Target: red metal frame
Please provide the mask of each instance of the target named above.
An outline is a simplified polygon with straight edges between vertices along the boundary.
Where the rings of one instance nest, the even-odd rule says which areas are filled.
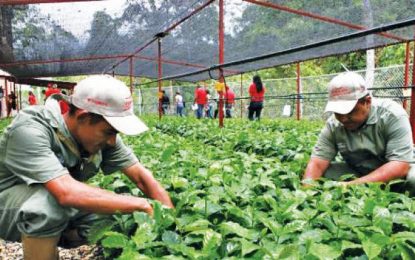
[[[243,1],[271,8],[296,14],[303,16],[310,17],[319,20],[344,26],[350,28],[359,30],[363,30],[367,29],[366,27],[359,25],[354,24],[337,19],[312,13],[302,10],[289,8],[289,7],[277,4],[264,1],[252,0],[243,0]],[[387,33],[378,33],[378,34],[383,36],[389,38],[401,41],[406,41],[407,39],[394,35]]]
[[[0,67],[15,67],[29,65],[45,64],[54,63],[78,62],[106,59],[116,59],[132,57],[137,58],[135,59],[154,61],[158,61],[158,58],[154,58],[145,56],[137,55],[132,56],[125,54],[123,55],[119,55],[97,56],[93,56],[82,58],[64,59],[58,60],[54,59],[50,60],[44,60],[22,61],[7,63],[0,63]],[[207,68],[206,66],[198,64],[194,64],[186,62],[170,60],[166,59],[161,59],[163,63],[177,65],[199,68]],[[239,71],[233,70],[223,70],[230,73],[239,73]]]
[[[160,34],[165,35],[166,35],[172,30],[179,25],[188,19],[193,15],[197,13],[216,0],[209,0],[206,2],[201,6],[197,8],[190,13],[186,16],[180,20],[169,27]],[[129,55],[131,56],[135,55],[140,52],[147,47],[160,38],[158,37],[154,37],[154,38],[144,45],[145,46],[140,47],[137,49],[131,54]],[[113,68],[117,67],[119,65],[123,62],[128,59],[128,57],[118,62],[114,65],[111,67]]]
[[[162,115],[162,111],[161,94],[161,89],[162,81],[160,80],[162,77],[162,71],[161,54],[161,38],[158,38],[158,75],[158,88],[159,94],[158,98],[159,102],[159,120],[161,120]]]
[[[410,57],[410,43],[408,42],[406,42],[405,63],[404,80],[404,91],[409,84],[409,75]],[[407,101],[405,98],[403,101],[403,108],[406,109],[407,107]]]
[[[300,63],[297,63],[296,69],[297,71],[297,90],[296,110],[297,112],[297,120],[300,120],[301,118],[301,106],[300,93],[301,95],[300,88],[301,88],[300,81],[301,80],[300,75]]]
[[[130,60],[129,68],[130,76],[129,74],[130,78],[130,91],[132,95],[133,92],[133,72],[134,74],[133,69],[133,58],[135,57],[131,57]]]
[[[8,99],[8,90],[7,77],[5,77],[4,80],[5,85],[5,89],[4,93],[5,91],[5,96],[4,96],[5,98],[6,103],[5,101],[6,114],[6,118],[7,116],[7,107],[8,103],[7,105]]]
[[[224,0],[219,0],[219,64],[223,64],[224,62]],[[224,125],[223,120],[224,122],[223,105],[223,91],[219,91],[219,121],[219,127],[223,127]],[[219,82],[224,82],[223,70],[221,69],[220,68],[219,73],[220,71]]]
[[[415,142],[414,139],[415,141],[415,89],[411,89],[411,97],[410,116],[410,121],[412,132],[413,142]],[[414,85],[415,83],[415,53],[413,56],[413,60],[412,77],[412,85]],[[415,41],[413,42],[414,46],[414,51],[415,49]]]
[[[240,115],[242,120],[243,117],[243,102],[242,98],[243,94],[243,74],[241,74],[240,77],[240,98],[241,96],[240,103],[240,108],[241,112]]]

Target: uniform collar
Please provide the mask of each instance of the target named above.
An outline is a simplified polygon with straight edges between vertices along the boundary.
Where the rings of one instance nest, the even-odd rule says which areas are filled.
[[[45,108],[49,111],[48,115],[50,124],[55,130],[55,132],[58,138],[76,157],[81,158],[81,153],[79,147],[77,143],[70,133],[63,118],[58,100],[54,99],[52,94],[52,96],[48,98],[45,104]]]
[[[372,102],[368,118],[365,124],[368,125],[376,124],[377,123],[379,118],[378,117],[377,113],[376,112],[377,108],[373,103],[373,99]]]

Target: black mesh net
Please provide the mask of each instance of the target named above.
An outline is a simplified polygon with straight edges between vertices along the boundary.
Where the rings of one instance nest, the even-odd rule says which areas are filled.
[[[194,81],[218,77],[218,70],[213,70],[208,73],[206,69],[213,67],[219,63],[218,30],[218,1],[173,0],[146,1],[130,0],[104,1],[0,6],[0,67],[17,77],[30,77],[114,73],[118,75],[130,75],[130,58],[133,54],[133,75],[157,78],[158,74],[157,58],[158,54],[158,44],[154,37],[161,32],[169,32],[162,40],[161,47],[163,77],[177,77],[181,80]],[[413,39],[414,31],[412,26],[415,12],[415,1],[402,0],[368,1],[343,0],[339,1],[318,0],[308,1],[285,1],[225,0],[225,64],[237,61],[242,61],[225,67],[224,75],[231,75],[309,59],[393,44]],[[386,27],[382,34],[377,33],[353,36],[354,33],[396,24],[404,24],[394,28]],[[243,62],[248,58],[253,58],[248,62]],[[259,4],[267,3],[267,7]]]

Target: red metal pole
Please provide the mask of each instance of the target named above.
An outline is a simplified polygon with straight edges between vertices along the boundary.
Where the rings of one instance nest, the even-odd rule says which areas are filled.
[[[297,120],[300,120],[301,118],[301,106],[300,101],[301,103],[300,97],[301,93],[300,86],[301,88],[300,79],[300,63],[297,63],[297,100],[296,104],[297,116]]]
[[[161,83],[162,74],[162,70],[161,53],[161,38],[158,38],[158,98],[159,104],[158,109],[159,107],[159,120],[161,120],[162,114],[162,107],[161,98],[161,94],[162,88],[161,90],[162,81]]]
[[[18,113],[19,111],[19,107],[21,110],[22,104],[22,95],[21,88],[21,84],[18,85],[19,93],[19,105],[16,107],[17,111]]]
[[[0,105],[2,105],[0,111],[0,118],[2,118],[3,112],[3,110],[7,111],[7,79],[8,78],[4,77],[4,87],[3,91],[4,95],[3,98],[0,98],[0,103],[1,101],[2,103],[4,97],[5,103],[4,101],[4,105],[3,107],[3,103]],[[6,110],[4,109],[5,107],[6,109]]]
[[[415,93],[414,89],[411,89],[411,97],[410,116],[410,122],[412,131],[412,135],[414,141],[415,139]],[[415,52],[413,56],[412,73],[412,85],[414,85],[415,83],[415,67],[414,69],[415,61]],[[415,41],[413,42],[414,46],[414,51],[415,49]]]
[[[133,57],[131,57],[130,59],[129,70],[130,68],[129,72],[130,76],[129,74],[130,78],[130,91],[132,95],[133,91]]]
[[[7,78],[5,76],[5,92],[6,102],[7,100],[9,91],[7,82]]]
[[[404,89],[403,94],[407,88],[406,88],[409,84],[409,76],[410,58],[410,42],[406,42],[405,62],[404,80]],[[403,107],[406,111],[407,105],[407,101],[404,97],[403,103]]]
[[[241,117],[242,119],[243,117],[243,99],[242,101],[243,93],[243,74],[241,74],[240,89],[240,99],[241,97],[240,101]]]
[[[223,64],[224,62],[224,0],[219,0],[219,64]],[[224,122],[223,105],[223,90],[219,91],[219,127],[223,127],[224,125],[223,120]],[[223,71],[224,70],[220,69],[220,73],[219,82],[223,83],[224,81]]]

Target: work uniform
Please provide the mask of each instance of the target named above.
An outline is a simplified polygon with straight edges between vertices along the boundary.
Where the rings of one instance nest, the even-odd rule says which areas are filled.
[[[372,103],[369,115],[367,121],[358,129],[353,131],[345,129],[341,123],[332,115],[328,120],[325,127],[320,134],[318,141],[313,150],[312,157],[317,157],[332,162],[324,176],[328,178],[337,179],[344,174],[351,173],[355,174],[359,177],[363,176],[378,168],[389,161],[413,162],[413,144],[411,128],[406,111],[399,105],[395,102],[388,100],[380,100],[372,99]],[[345,163],[337,163],[333,161],[339,152]]]
[[[70,173],[72,177],[80,181],[85,181],[101,170],[105,175],[128,167],[135,164],[138,160],[132,151],[126,147],[118,135],[115,147],[107,147],[96,154],[83,159],[82,152],[68,130],[61,114],[58,102],[53,99],[48,99],[45,106],[31,106],[21,111],[12,123],[6,130],[0,140],[0,237],[7,240],[16,241],[20,239],[22,233],[29,236],[38,237],[47,237],[58,236],[70,225],[78,227],[80,235],[87,231],[89,225],[95,216],[70,207],[62,207],[56,200],[45,188],[43,184],[60,176]]]

